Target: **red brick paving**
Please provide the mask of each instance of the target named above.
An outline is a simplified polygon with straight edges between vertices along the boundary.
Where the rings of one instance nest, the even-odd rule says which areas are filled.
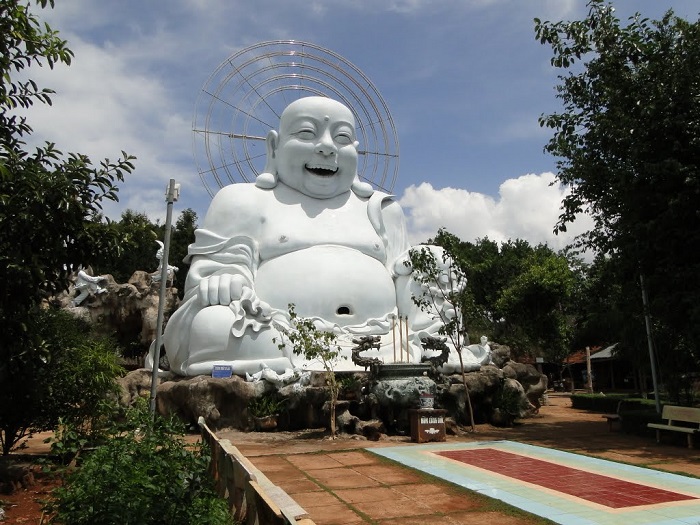
[[[622,508],[695,499],[695,497],[640,484],[626,481],[562,465],[509,452],[487,448],[481,448],[470,450],[458,450],[437,452],[438,455],[512,478],[613,508]]]

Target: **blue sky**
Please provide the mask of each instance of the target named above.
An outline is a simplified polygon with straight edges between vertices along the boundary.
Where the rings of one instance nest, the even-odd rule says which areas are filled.
[[[58,0],[55,9],[39,12],[66,39],[76,55],[71,67],[31,69],[31,77],[57,91],[52,108],[32,107],[29,117],[36,131],[33,141],[54,140],[60,149],[88,154],[95,162],[106,156],[114,160],[122,149],[138,157],[135,171],[120,188],[120,202],[105,209],[113,219],[127,208],[164,220],[165,213],[164,191],[171,177],[183,186],[174,214],[191,207],[203,221],[210,198],[200,179],[193,153],[193,122],[195,104],[209,78],[222,62],[242,49],[258,43],[275,40],[298,40],[326,48],[355,65],[370,79],[387,104],[397,130],[400,146],[400,171],[393,191],[405,209],[413,242],[422,242],[443,226],[465,240],[523,238],[532,243],[546,242],[557,250],[591,223],[584,218],[563,237],[554,237],[551,231],[559,213],[562,189],[551,185],[556,160],[542,151],[552,131],[539,128],[538,116],[559,109],[555,94],[557,72],[550,65],[551,50],[535,41],[533,18],[568,21],[586,16],[585,0],[226,0],[122,0],[118,1]],[[698,0],[618,0],[613,3],[622,21],[635,12],[657,19],[668,9],[689,20],[698,20]]]

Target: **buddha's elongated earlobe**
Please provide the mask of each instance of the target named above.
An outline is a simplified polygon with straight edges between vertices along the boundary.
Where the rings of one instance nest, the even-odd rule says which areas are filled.
[[[278,179],[276,175],[268,172],[264,172],[259,174],[256,178],[255,183],[256,187],[263,189],[270,189],[275,188],[278,182]]]
[[[269,189],[273,188],[277,185],[278,180],[275,156],[278,143],[278,133],[271,129],[266,138],[266,164],[264,170],[256,177],[255,186],[264,189]]]
[[[356,177],[352,183],[351,188],[354,193],[358,196],[368,198],[374,193],[373,187],[368,183],[362,182]]]

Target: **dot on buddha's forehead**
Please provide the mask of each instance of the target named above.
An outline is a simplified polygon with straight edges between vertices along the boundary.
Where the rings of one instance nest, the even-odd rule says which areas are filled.
[[[331,120],[330,119],[330,118],[327,114],[325,117],[324,115],[324,120],[327,121]]]

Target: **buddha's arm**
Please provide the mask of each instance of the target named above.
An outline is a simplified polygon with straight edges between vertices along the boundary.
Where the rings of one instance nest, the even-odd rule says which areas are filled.
[[[226,305],[238,299],[254,299],[253,289],[254,277],[258,262],[257,243],[249,237],[239,236],[229,239],[223,238],[207,230],[199,229],[196,233],[196,241],[190,248],[191,266],[188,273],[185,288],[187,298],[197,295],[202,306],[221,304]]]
[[[253,294],[255,275],[259,261],[259,253],[255,226],[261,222],[254,219],[259,218],[262,192],[251,185],[228,185],[215,196],[205,218],[203,226],[195,232],[195,241],[189,248],[190,267],[185,285],[186,297],[198,296],[202,306],[221,304],[227,305],[239,299],[247,299],[256,300]]]
[[[408,250],[410,246],[408,239],[405,217],[399,204],[391,196],[378,192],[371,197],[368,207],[368,216],[375,230],[382,240],[385,248],[387,268],[393,276],[410,274],[410,269],[406,270],[403,261],[407,259]]]

